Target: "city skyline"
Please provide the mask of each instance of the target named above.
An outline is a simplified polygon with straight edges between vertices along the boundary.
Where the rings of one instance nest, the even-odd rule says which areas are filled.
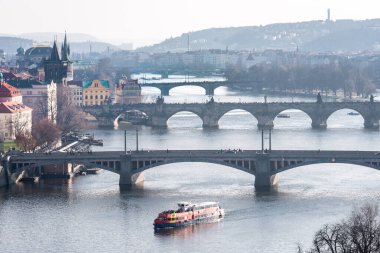
[[[2,13],[3,20],[14,20],[2,28],[1,34],[15,34],[39,32],[61,32],[65,30],[69,33],[84,33],[97,37],[99,40],[115,44],[128,43],[133,43],[135,48],[160,42],[165,39],[189,32],[211,28],[266,25],[273,23],[289,23],[314,20],[323,20],[327,18],[327,9],[331,10],[331,20],[344,19],[370,19],[380,17],[377,12],[380,3],[368,0],[358,1],[326,0],[319,1],[307,0],[294,0],[280,1],[276,0],[260,1],[249,1],[239,0],[222,2],[204,1],[197,0],[179,5],[178,1],[170,0],[155,1],[149,0],[133,1],[111,0],[107,4],[86,0],[77,1],[68,0],[63,4],[52,6],[50,1],[44,0],[29,1],[25,0],[0,0],[1,8],[8,11]],[[39,11],[42,15],[36,15]]]

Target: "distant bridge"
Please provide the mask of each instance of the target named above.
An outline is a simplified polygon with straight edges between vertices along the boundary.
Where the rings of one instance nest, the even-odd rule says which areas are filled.
[[[161,95],[164,96],[169,96],[169,93],[172,88],[183,86],[195,86],[202,87],[205,91],[206,95],[212,96],[213,95],[216,88],[227,85],[228,81],[207,81],[201,82],[197,81],[191,82],[193,81],[189,82],[156,82],[140,83],[141,87],[154,87],[160,89]]]
[[[2,164],[10,176],[21,172],[21,171],[42,166],[60,164],[80,164],[84,165],[88,168],[101,168],[120,175],[119,185],[132,185],[137,182],[143,180],[142,172],[149,169],[167,164],[185,162],[197,162],[212,163],[226,166],[243,171],[255,176],[254,186],[259,189],[268,189],[277,183],[277,173],[289,170],[298,167],[312,164],[329,163],[342,163],[359,165],[379,170],[380,168],[380,152],[370,151],[331,151],[309,150],[273,150],[266,152],[259,150],[229,151],[223,150],[156,150],[152,151],[135,151],[128,153],[117,151],[85,153],[77,153],[73,154],[56,152],[49,154],[30,153],[10,154],[3,158]]]
[[[218,122],[221,117],[232,110],[240,109],[248,112],[256,118],[260,129],[273,128],[273,122],[277,115],[286,110],[293,109],[301,110],[311,118],[313,128],[327,128],[327,119],[335,112],[342,109],[349,109],[357,111],[364,119],[364,124],[365,128],[374,129],[379,129],[380,111],[380,102],[324,102],[270,103],[217,103],[212,100],[207,103],[185,103],[181,104],[153,103],[149,104],[145,103],[140,104],[118,105],[120,104],[92,106],[83,107],[83,110],[97,118],[100,126],[114,126],[114,120],[123,113],[129,110],[137,110],[146,114],[149,118],[149,125],[156,127],[166,127],[170,117],[179,112],[187,111],[196,114],[203,122],[203,127],[218,127]]]

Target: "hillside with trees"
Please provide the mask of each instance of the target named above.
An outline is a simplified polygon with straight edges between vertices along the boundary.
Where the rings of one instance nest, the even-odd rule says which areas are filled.
[[[189,33],[185,33],[180,36],[168,39],[158,44],[152,46],[140,48],[141,51],[154,52],[183,52],[188,50],[188,41],[191,50],[217,49],[247,50],[281,49],[287,51],[295,51],[297,48],[302,51],[325,52],[347,52],[380,50],[380,19],[372,19],[370,20],[360,20],[314,21],[294,23],[285,23],[262,26],[237,27],[219,28],[212,28]]]

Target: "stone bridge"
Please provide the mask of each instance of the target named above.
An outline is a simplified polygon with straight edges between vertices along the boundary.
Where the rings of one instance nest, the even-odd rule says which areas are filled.
[[[277,174],[284,171],[298,167],[312,164],[327,163],[343,163],[359,165],[379,170],[380,168],[380,152],[372,151],[331,151],[309,150],[273,150],[265,152],[261,150],[230,151],[222,150],[157,150],[153,151],[135,151],[127,153],[118,151],[85,153],[77,153],[73,154],[56,152],[49,154],[36,154],[28,153],[10,154],[3,158],[2,165],[6,169],[9,176],[16,173],[40,166],[58,164],[82,164],[88,167],[104,169],[120,175],[119,185],[132,185],[137,182],[143,180],[143,172],[148,169],[171,163],[190,162],[195,162],[212,163],[226,166],[243,171],[255,176],[255,180],[254,184],[257,189],[268,189],[277,184],[278,180]]]
[[[169,96],[169,91],[173,88],[183,86],[195,86],[202,87],[205,91],[206,95],[210,95],[210,96],[214,95],[214,92],[216,88],[227,85],[227,81],[208,81],[200,82],[196,81],[198,82],[154,82],[140,83],[141,87],[154,87],[160,89],[162,97],[163,96]]]
[[[379,129],[380,109],[380,102],[318,102],[274,103],[219,103],[212,101],[205,103],[168,104],[161,102],[153,103],[149,104],[145,103],[139,104],[121,105],[117,104],[98,106],[91,106],[83,107],[84,111],[96,117],[100,126],[114,126],[114,120],[121,114],[129,110],[137,110],[146,114],[149,118],[149,125],[156,127],[166,127],[168,119],[177,113],[185,111],[195,113],[203,122],[203,127],[218,127],[218,122],[221,117],[232,110],[240,109],[248,112],[256,118],[260,129],[273,128],[273,122],[277,115],[286,110],[291,109],[295,109],[305,112],[311,119],[313,128],[327,128],[326,122],[330,115],[339,110],[344,109],[350,109],[358,112],[364,119],[364,128]]]

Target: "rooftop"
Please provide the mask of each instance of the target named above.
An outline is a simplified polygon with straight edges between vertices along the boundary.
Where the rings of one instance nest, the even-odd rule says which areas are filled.
[[[12,97],[21,96],[21,94],[20,90],[5,82],[0,82],[0,97]]]
[[[87,80],[82,82],[82,87],[85,88],[89,88],[87,87],[91,86],[91,84],[98,81],[103,87],[108,88],[109,88],[109,81],[105,80]]]
[[[32,109],[25,105],[21,103],[11,102],[2,102],[4,103],[0,103],[0,113],[14,113],[19,112],[32,111]]]

